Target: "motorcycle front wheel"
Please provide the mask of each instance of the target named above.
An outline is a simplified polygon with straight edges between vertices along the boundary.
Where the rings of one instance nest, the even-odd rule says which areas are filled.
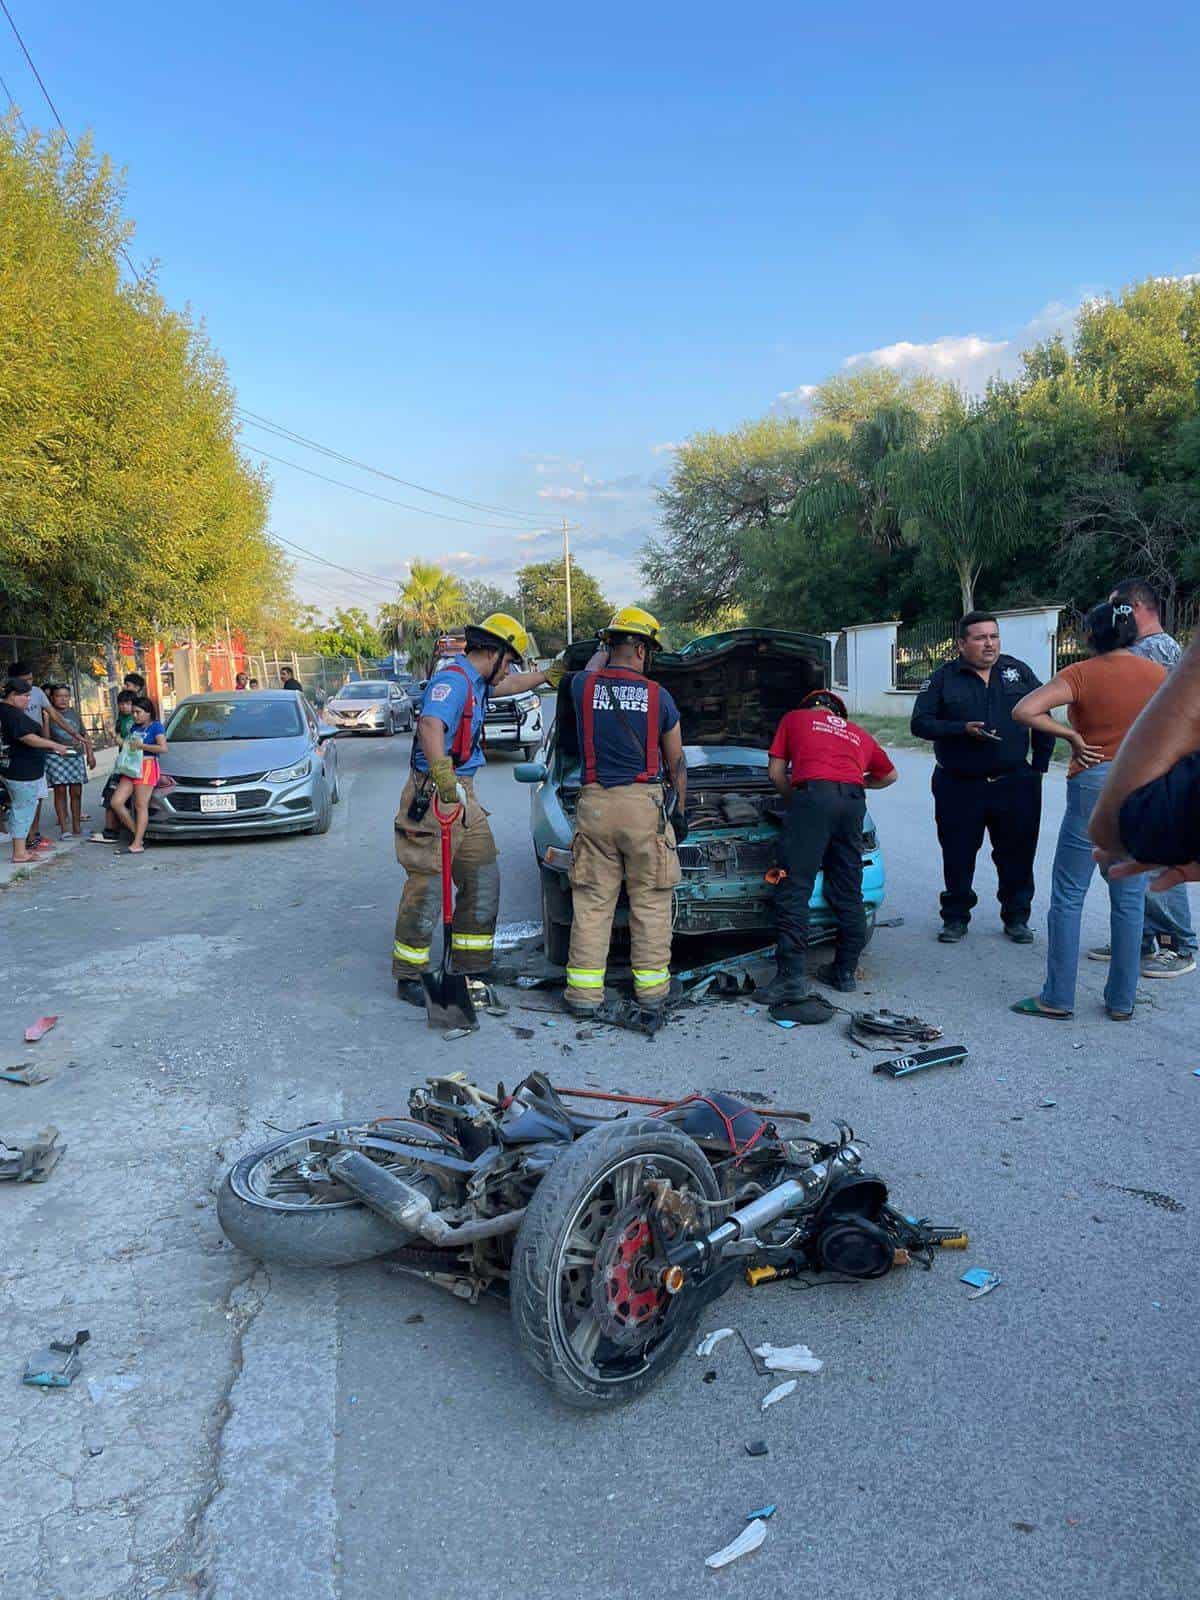
[[[658,1119],[617,1120],[588,1132],[559,1157],[532,1197],[517,1237],[510,1280],[511,1311],[516,1336],[524,1357],[565,1403],[582,1410],[605,1410],[639,1396],[660,1380],[690,1345],[701,1306],[694,1295],[667,1296],[647,1262],[654,1249],[648,1219],[651,1180],[661,1178],[710,1202],[721,1198],[713,1170],[701,1149],[681,1131]]]

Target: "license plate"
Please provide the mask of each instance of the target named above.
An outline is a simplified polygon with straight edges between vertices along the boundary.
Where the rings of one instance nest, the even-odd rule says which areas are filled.
[[[200,812],[205,813],[228,813],[235,812],[237,808],[236,794],[221,794],[217,795],[201,794],[200,799]]]

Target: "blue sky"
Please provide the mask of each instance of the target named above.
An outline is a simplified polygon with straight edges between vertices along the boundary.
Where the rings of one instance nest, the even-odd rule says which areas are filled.
[[[163,7],[161,0],[61,0],[9,3],[71,133],[87,129],[127,172],[135,260],[157,259],[167,299],[202,314],[246,408],[411,480],[492,505],[578,522],[574,548],[616,601],[636,596],[635,552],[654,523],[653,486],[670,466],[670,443],[776,409],[803,409],[804,388],[855,359],[923,365],[971,385],[1011,363],[1022,339],[1067,322],[1079,299],[1144,275],[1200,271],[1196,98],[1200,21],[1193,6],[959,6],[824,8],[663,3],[584,9],[535,4],[406,8],[378,0],[332,7],[307,0]],[[469,523],[496,518],[429,500],[464,525],[377,503],[273,464],[275,531],[379,580],[376,584],[301,564],[300,591],[322,605],[378,602],[415,554],[447,561],[463,574],[504,582],[521,562],[553,553],[557,541]],[[0,72],[30,120],[43,125],[48,113],[0,18]],[[409,502],[418,497],[246,429],[244,442]]]

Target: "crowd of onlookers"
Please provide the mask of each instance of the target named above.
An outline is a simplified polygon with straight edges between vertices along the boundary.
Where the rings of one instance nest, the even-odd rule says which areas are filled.
[[[7,798],[7,812],[0,811],[0,841],[10,841],[12,862],[29,866],[53,858],[55,843],[42,831],[44,802],[52,797],[59,840],[82,837],[84,789],[97,764],[92,742],[68,685],[52,682],[37,686],[33,664],[18,660],[10,664],[0,703],[0,802]],[[165,781],[158,761],[167,751],[165,728],[140,672],[127,672],[116,700],[116,762],[102,789],[103,825],[88,836],[92,843],[127,844],[129,854],[142,854],[152,792]],[[239,671],[234,682],[236,692],[258,691],[259,680]],[[303,692],[303,687],[290,668],[280,670],[280,688]]]
[[[2,824],[14,863],[32,865],[53,858],[54,844],[42,830],[44,802],[51,797],[60,840],[82,836],[84,788],[96,766],[95,751],[79,710],[72,705],[70,686],[52,682],[38,686],[31,663],[11,662],[0,702],[0,779],[7,794],[8,809]],[[117,762],[103,789],[104,826],[90,836],[93,841],[118,843],[128,835],[130,853],[142,853],[151,792],[161,777],[157,758],[166,752],[165,732],[141,673],[127,673],[116,702]]]
[[[1043,686],[1025,663],[1001,653],[998,620],[986,612],[971,612],[959,625],[959,658],[934,674],[915,702],[911,731],[933,742],[937,763],[933,777],[936,823],[943,856],[942,941],[951,945],[964,939],[977,898],[972,886],[976,856],[986,834],[991,841],[1004,933],[1018,944],[1032,943],[1033,866],[1041,817],[1042,782],[1058,739],[1070,746],[1065,813],[1059,831],[1051,877],[1045,980],[1039,994],[1016,1001],[1012,1009],[1022,1015],[1064,1020],[1074,1015],[1083,903],[1098,863],[1105,875],[1110,904],[1110,940],[1086,953],[1089,959],[1109,965],[1103,1004],[1112,1021],[1131,1020],[1140,978],[1177,978],[1195,972],[1197,943],[1188,900],[1187,877],[1177,874],[1147,883],[1146,871],[1119,870],[1111,820],[1104,853],[1097,849],[1095,817],[1105,815],[1126,739],[1136,727],[1143,752],[1148,745],[1144,727],[1162,727],[1159,705],[1169,673],[1180,666],[1182,648],[1163,627],[1154,587],[1135,578],[1118,585],[1084,620],[1087,658],[1064,667]],[[1200,717],[1196,645],[1167,703],[1179,704],[1188,683]],[[1160,854],[1153,858],[1162,867],[1191,859]],[[1165,783],[1167,768],[1161,766],[1150,778]],[[1049,713],[1065,707],[1066,724]]]

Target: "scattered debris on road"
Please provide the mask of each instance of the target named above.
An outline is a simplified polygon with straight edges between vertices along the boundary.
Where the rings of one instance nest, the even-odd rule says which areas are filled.
[[[51,1075],[48,1071],[32,1062],[27,1062],[14,1067],[0,1070],[0,1080],[26,1086],[30,1086],[50,1080]]]
[[[775,1514],[777,1507],[775,1504],[769,1504],[748,1513],[746,1519],[748,1522],[756,1520],[761,1520],[765,1521]]]
[[[908,1076],[916,1072],[943,1065],[961,1065],[969,1053],[966,1045],[953,1045],[896,1057],[876,1063],[872,1069],[873,1073],[885,1075],[893,1079]]]
[[[760,1409],[764,1412],[771,1406],[789,1396],[798,1386],[797,1378],[792,1378],[771,1389],[762,1400]]]
[[[28,1358],[22,1378],[24,1384],[45,1388],[68,1388],[81,1370],[80,1349],[90,1341],[90,1332],[85,1329],[77,1331],[71,1339],[52,1340],[44,1347],[36,1351]]]
[[[760,1517],[749,1523],[735,1539],[725,1547],[706,1558],[705,1565],[712,1570],[720,1569],[743,1556],[752,1552],[761,1546],[766,1536],[766,1523]]]
[[[42,1182],[48,1178],[68,1147],[58,1144],[59,1130],[53,1126],[49,1126],[34,1135],[12,1139],[0,1137],[0,1180]]]
[[[1002,1280],[999,1274],[988,1269],[977,1267],[966,1270],[959,1280],[972,1286],[972,1292],[966,1298],[970,1300],[981,1298],[999,1286]]]
[[[765,1343],[754,1348],[754,1354],[761,1358],[766,1368],[773,1372],[804,1373],[817,1373],[823,1369],[824,1362],[814,1356],[810,1348],[802,1344],[786,1347],[778,1347]]]
[[[764,1457],[769,1455],[769,1447],[766,1441],[762,1440],[754,1440],[746,1443],[744,1447],[747,1454],[752,1457]]]
[[[718,1344],[734,1334],[734,1329],[727,1327],[713,1331],[704,1337],[696,1349],[696,1355],[703,1358],[711,1354]]]
[[[24,1030],[24,1041],[32,1043],[38,1041],[55,1026],[58,1020],[58,1016],[43,1016]]]
[[[871,1049],[887,1050],[914,1043],[930,1043],[942,1037],[942,1029],[915,1016],[905,1016],[885,1008],[874,1011],[860,1011],[852,1014],[849,1030],[850,1037],[857,1043]]]

